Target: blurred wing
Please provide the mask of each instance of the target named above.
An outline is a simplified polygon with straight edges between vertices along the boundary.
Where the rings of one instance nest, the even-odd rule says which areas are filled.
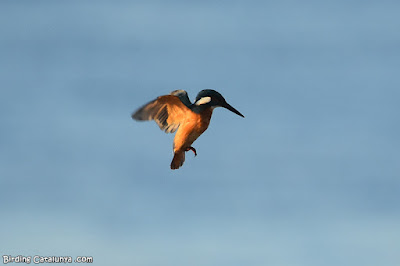
[[[182,102],[182,103],[188,107],[189,107],[193,104],[190,101],[190,100],[186,91],[184,90],[175,90],[170,93],[170,95],[174,95],[178,97]]]
[[[140,108],[132,114],[132,118],[136,120],[142,121],[149,120],[153,120],[157,123],[161,130],[163,130],[167,133],[172,133],[176,131],[181,123],[185,120],[186,112],[191,112],[191,110],[183,104],[181,100],[177,96],[173,95],[164,95],[166,96],[161,96]]]

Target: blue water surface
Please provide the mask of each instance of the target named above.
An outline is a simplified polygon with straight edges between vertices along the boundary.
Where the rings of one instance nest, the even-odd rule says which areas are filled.
[[[398,266],[400,262],[400,126],[399,122],[400,104],[400,1],[290,1],[16,1],[0,1],[0,255],[49,256],[93,256],[95,265],[190,266],[265,266],[337,266],[372,265]],[[198,156],[188,153],[184,167],[175,171],[170,170],[173,135],[164,134],[154,122],[140,123],[130,119],[131,112],[152,99],[176,89],[186,89],[191,99],[202,89],[216,89],[244,115],[244,119],[222,108],[215,109],[209,129],[194,143]]]

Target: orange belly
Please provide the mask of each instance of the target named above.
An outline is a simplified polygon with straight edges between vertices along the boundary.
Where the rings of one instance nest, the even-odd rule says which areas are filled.
[[[194,141],[208,128],[210,121],[212,113],[212,109],[208,109],[199,114],[191,113],[179,127],[178,131],[176,133],[174,140],[174,152],[181,150],[185,150],[186,148],[191,146]]]

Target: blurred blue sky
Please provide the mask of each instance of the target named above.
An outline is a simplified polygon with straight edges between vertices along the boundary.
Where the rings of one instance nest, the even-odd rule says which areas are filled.
[[[399,162],[400,36],[400,1],[167,1],[0,1],[0,119],[1,123],[0,138],[0,255],[93,256],[96,265],[195,265],[273,265],[302,266],[373,265],[398,266],[400,262],[400,166]],[[176,89],[186,89],[191,99],[202,89],[216,89],[236,108],[245,115],[243,119],[223,109],[216,109],[209,129],[194,144],[199,156],[188,153],[185,165],[177,171],[170,171],[173,135],[166,135],[153,123],[139,123],[131,120],[130,113],[147,101]]]

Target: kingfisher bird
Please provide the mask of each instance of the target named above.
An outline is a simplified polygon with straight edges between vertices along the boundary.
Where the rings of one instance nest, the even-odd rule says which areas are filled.
[[[191,103],[186,91],[182,90],[176,90],[167,95],[160,96],[154,100],[141,107],[132,114],[133,120],[142,121],[153,120],[157,123],[159,127],[167,133],[172,133],[176,132],[173,144],[174,157],[170,165],[171,169],[177,169],[182,166],[185,160],[185,152],[192,150],[197,157],[197,150],[190,145],[208,128],[214,107],[223,107],[242,117],[244,117],[241,113],[229,104],[226,101],[221,94],[214,90],[207,89],[199,92],[194,103]]]

